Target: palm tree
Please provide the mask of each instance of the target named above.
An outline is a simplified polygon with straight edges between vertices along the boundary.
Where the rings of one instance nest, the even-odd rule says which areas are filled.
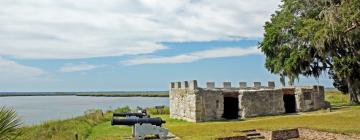
[[[1,140],[5,139],[13,139],[16,137],[17,133],[17,127],[21,125],[21,122],[14,109],[3,106],[1,107],[0,108],[0,138]]]

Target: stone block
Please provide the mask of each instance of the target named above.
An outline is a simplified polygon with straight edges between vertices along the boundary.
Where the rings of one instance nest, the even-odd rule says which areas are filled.
[[[208,89],[214,89],[215,87],[215,82],[207,82],[206,84]]]
[[[269,81],[268,83],[268,87],[271,89],[275,89],[275,82],[273,81]]]
[[[299,130],[297,129],[285,129],[287,130],[282,130],[272,131],[271,134],[271,140],[284,140],[296,138],[299,138]]]
[[[175,84],[176,83],[172,82],[170,84],[170,89],[171,89],[175,88]]]
[[[183,81],[182,83],[182,87],[180,87],[184,89],[189,88],[189,82],[187,81]]]
[[[196,80],[190,80],[189,83],[189,89],[194,90],[198,88],[198,85]]]
[[[181,88],[181,82],[174,82],[175,84],[174,88],[177,89]]]
[[[247,88],[247,83],[245,82],[239,82],[239,85],[240,89],[244,89]]]
[[[223,82],[223,88],[226,89],[231,89],[231,82]]]
[[[261,82],[254,82],[254,87],[257,88],[261,88]]]

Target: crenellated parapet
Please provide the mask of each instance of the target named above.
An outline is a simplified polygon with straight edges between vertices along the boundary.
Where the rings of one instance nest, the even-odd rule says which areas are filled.
[[[205,89],[209,90],[214,89],[222,90],[220,89],[229,90],[251,90],[270,89],[275,89],[275,82],[271,81],[270,80],[267,84],[267,86],[262,86],[262,83],[260,82],[253,82],[253,86],[248,86],[247,82],[238,82],[238,86],[232,86],[232,82],[225,81],[227,82],[222,82],[221,86],[216,86],[216,83],[214,82],[206,82],[206,87],[201,89]],[[189,81],[175,82],[171,82],[170,87],[170,89],[187,89],[194,90],[199,88],[196,80],[191,80]]]
[[[265,84],[258,82],[249,83],[245,82],[240,82],[234,83],[227,81],[220,83],[210,82],[206,82],[205,87],[199,87],[196,80],[192,80],[188,81],[178,81],[170,83],[170,92],[169,96],[170,102],[170,117],[195,122],[241,118],[252,117],[266,115],[274,115],[286,113],[302,112],[321,109],[330,106],[330,104],[324,100],[324,86],[293,87],[288,87],[276,88],[275,83],[276,82],[270,81]]]
[[[191,81],[186,81],[178,82],[180,81],[176,82],[171,82],[170,85],[170,89],[189,89],[194,90],[198,88],[197,81],[195,80],[189,80]]]

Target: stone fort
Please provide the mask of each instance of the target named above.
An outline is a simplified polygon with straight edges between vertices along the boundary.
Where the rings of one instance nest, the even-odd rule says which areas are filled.
[[[268,82],[268,86],[262,86],[260,82],[254,82],[253,86],[249,87],[246,82],[239,82],[239,86],[235,87],[231,87],[231,82],[223,82],[222,87],[216,87],[214,82],[206,82],[206,88],[198,87],[198,83],[196,80],[177,82],[171,82],[169,95],[170,101],[170,117],[173,118],[196,122],[212,121],[230,119],[240,119],[244,118],[268,115],[275,115],[289,113],[303,112],[316,110],[328,107],[330,104],[324,100],[324,86],[292,87],[275,88],[275,82]]]

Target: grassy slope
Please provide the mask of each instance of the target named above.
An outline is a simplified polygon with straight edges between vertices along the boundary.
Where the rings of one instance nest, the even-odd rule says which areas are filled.
[[[159,116],[168,121],[165,125],[171,132],[183,139],[210,139],[222,136],[240,135],[232,132],[235,130],[256,129],[267,129],[267,130],[288,128],[303,127],[316,129],[333,132],[351,134],[360,134],[360,106],[345,106],[348,98],[344,95],[340,94],[337,92],[331,92],[326,94],[326,100],[337,106],[332,112],[322,110],[314,112],[304,113],[297,115],[271,116],[254,118],[243,121],[221,122],[191,123],[179,120],[170,119],[168,115],[163,115]],[[131,134],[131,128],[124,126],[111,126],[108,120],[110,117],[104,117],[107,118],[98,122],[86,129],[77,129],[78,133],[82,133],[86,134],[86,137],[81,137],[85,139],[95,140],[115,140],[130,136]],[[73,124],[80,125],[77,123],[70,123],[68,119],[60,125],[66,126],[67,126],[69,130],[76,130]],[[29,132],[36,133],[45,133],[50,128],[41,128],[42,131],[34,131],[37,129],[33,129]],[[57,131],[64,134],[57,136],[64,136],[66,132],[69,135],[75,135],[65,129],[64,132]],[[32,128],[38,127],[36,126]]]
[[[242,121],[220,122],[192,123],[179,120],[170,119],[168,115],[163,115],[159,116],[168,121],[165,125],[170,131],[183,139],[211,139],[222,136],[240,135],[237,133],[233,133],[234,130],[257,129],[264,129],[268,130],[290,128],[303,127],[339,133],[354,134],[360,134],[360,110],[360,106],[346,106],[348,99],[348,97],[335,91],[331,91],[326,94],[326,100],[330,101],[332,104],[338,106],[331,112],[324,110],[314,112],[302,113],[298,115],[270,116],[253,118]],[[129,136],[131,130],[129,127],[119,126],[110,126],[108,122],[106,122],[94,128],[97,132],[90,135],[90,139],[120,139],[125,136]]]
[[[55,140],[71,140],[76,138],[76,134],[79,140],[87,139],[92,132],[93,127],[102,122],[108,122],[110,119],[111,114],[110,113],[106,114],[104,114],[99,111],[92,111],[87,113],[83,116],[77,117],[72,119],[55,121],[50,121],[42,124],[29,127],[24,127],[20,129],[19,128],[19,132],[23,134],[17,138],[20,140],[50,140],[48,139]]]

